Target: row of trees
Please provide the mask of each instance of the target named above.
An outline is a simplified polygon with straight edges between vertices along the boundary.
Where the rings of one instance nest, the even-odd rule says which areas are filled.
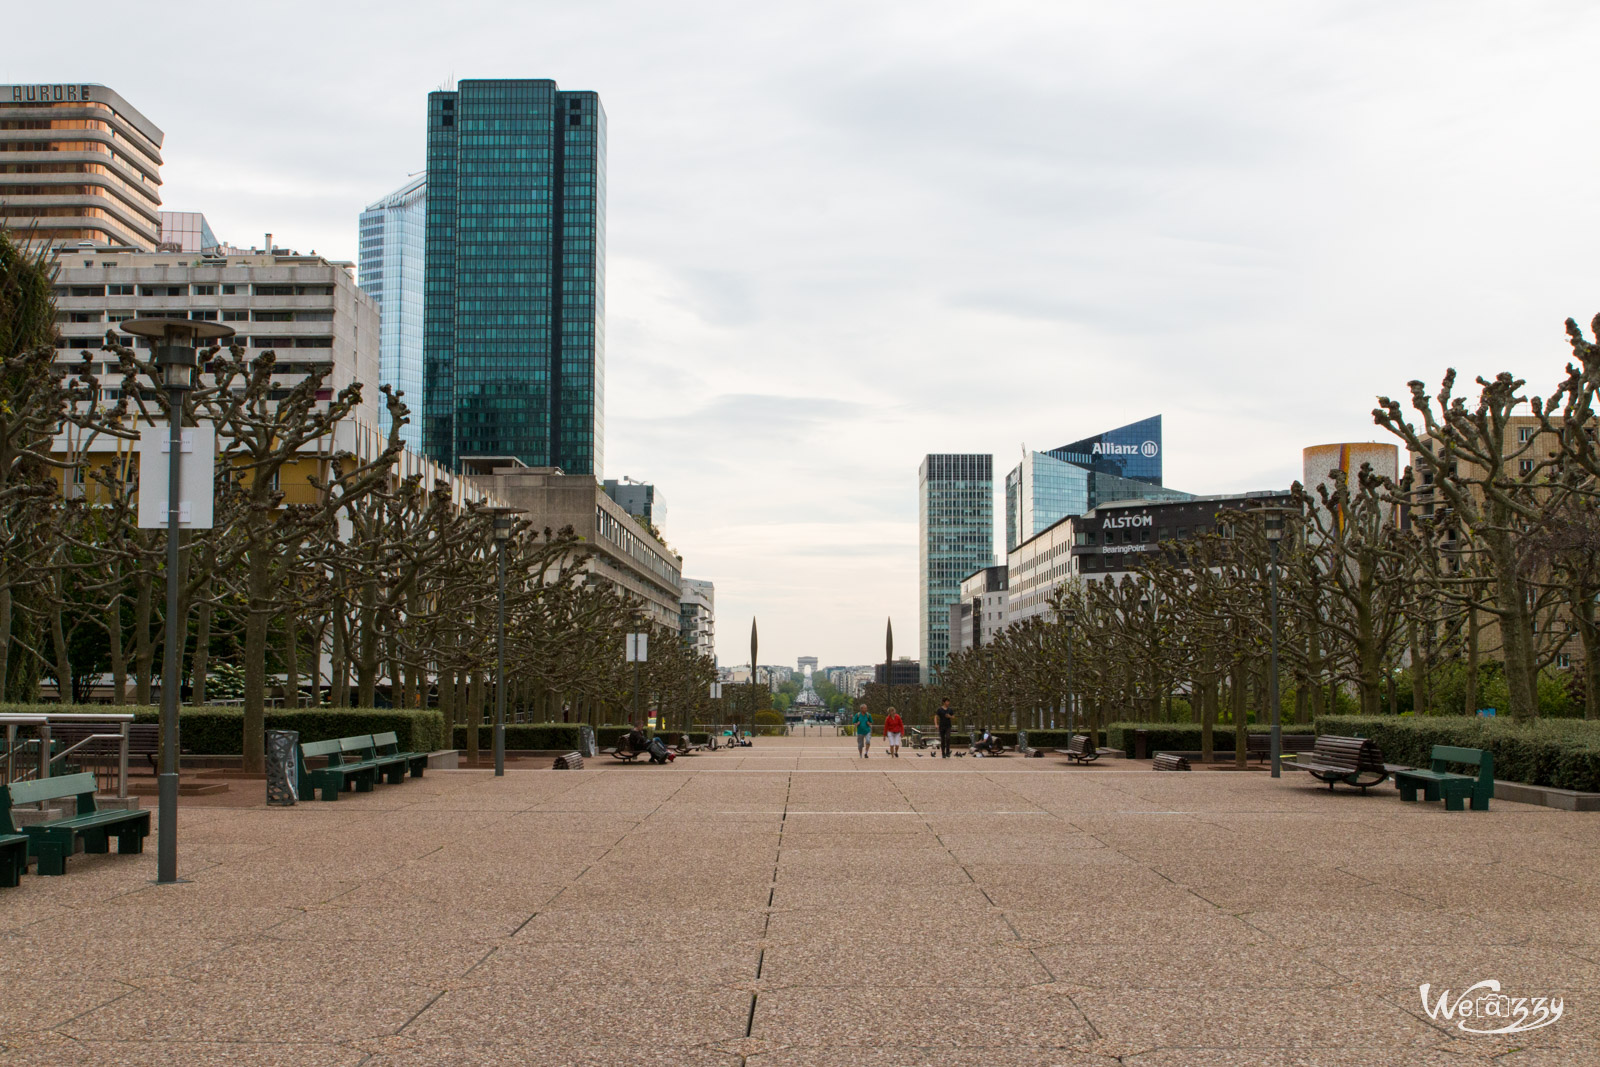
[[[181,396],[182,423],[214,425],[218,440],[213,528],[183,532],[178,573],[166,573],[166,530],[138,528],[136,442],[143,427],[172,417],[149,352],[126,347],[110,333],[98,358],[115,360],[123,374],[116,399],[103,396],[87,362],[74,378],[57,371],[49,264],[0,235],[0,569],[0,678],[5,701],[36,700],[41,679],[54,680],[64,702],[86,695],[93,678],[110,674],[112,702],[150,703],[161,660],[166,582],[178,582],[185,677],[194,703],[205,703],[216,664],[242,664],[245,766],[260,767],[264,710],[271,695],[331,706],[439,706],[452,724],[478,723],[492,700],[499,550],[506,554],[507,702],[520,714],[542,720],[600,721],[629,714],[636,676],[623,657],[624,634],[654,629],[637,603],[589,576],[589,550],[570,529],[552,530],[522,517],[498,548],[491,510],[444,482],[398,472],[407,407],[385,386],[391,433],[373,449],[340,444],[362,396],[359,383],[332,394],[325,365],[287,381],[272,352],[248,360],[238,347],[204,351],[197,387]],[[640,678],[644,700],[689,721],[706,718],[714,665],[684,647],[675,628],[659,627]]]
[[[1219,513],[1215,535],[1159,545],[1122,578],[1070,582],[1057,590],[1049,614],[1009,626],[989,646],[952,656],[941,681],[952,699],[1000,724],[1037,722],[1051,708],[1086,724],[1114,719],[1199,721],[1206,732],[1218,721],[1242,722],[1268,705],[1271,628],[1269,574],[1276,572],[1282,711],[1293,722],[1305,723],[1324,711],[1475,713],[1488,693],[1517,720],[1582,708],[1588,719],[1600,716],[1600,454],[1595,441],[1595,396],[1600,387],[1600,349],[1568,321],[1574,360],[1550,397],[1528,396],[1523,381],[1508,374],[1478,380],[1476,397],[1459,396],[1454,370],[1431,396],[1421,381],[1410,382],[1408,403],[1380,397],[1372,417],[1410,457],[1398,479],[1371,470],[1334,472],[1313,488],[1296,483],[1286,497]]]

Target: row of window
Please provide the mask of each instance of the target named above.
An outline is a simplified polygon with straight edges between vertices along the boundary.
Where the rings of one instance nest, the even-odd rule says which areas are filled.
[[[191,295],[206,296],[223,295],[236,295],[239,289],[238,284],[144,285],[125,284],[85,285],[56,286],[53,294],[58,297],[134,296],[154,297],[158,296],[175,297]],[[311,295],[332,296],[334,291],[334,285],[307,285],[257,284],[245,288],[255,296],[302,296]]]

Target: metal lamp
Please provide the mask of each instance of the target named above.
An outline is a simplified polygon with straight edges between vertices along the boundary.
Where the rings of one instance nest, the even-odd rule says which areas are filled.
[[[149,318],[128,320],[120,324],[122,332],[149,340],[155,350],[155,360],[169,398],[169,480],[168,485],[166,634],[162,682],[161,743],[161,772],[158,778],[158,884],[177,883],[176,828],[178,788],[179,728],[178,717],[180,680],[178,643],[179,604],[178,589],[181,467],[182,459],[182,393],[194,389],[198,361],[195,344],[201,341],[214,341],[233,336],[234,328],[215,323],[184,319]]]
[[[1284,539],[1286,509],[1271,507],[1263,509],[1263,532],[1269,547],[1269,603],[1271,642],[1269,674],[1269,719],[1271,727],[1270,754],[1272,778],[1281,777],[1281,712],[1279,690],[1279,643],[1277,577],[1279,544]]]

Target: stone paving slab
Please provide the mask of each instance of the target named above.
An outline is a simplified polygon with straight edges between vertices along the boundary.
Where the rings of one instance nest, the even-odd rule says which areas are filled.
[[[1086,769],[1051,760],[856,759],[850,738],[759,739],[756,747],[654,767],[594,762],[582,772],[456,770],[287,810],[185,797],[180,825],[182,885],[154,886],[155,840],[141,856],[73,856],[65,878],[28,877],[0,897],[0,1064],[252,1065],[700,1064],[731,1067],[1095,1065],[1333,1067],[1375,1064],[1600,1065],[1600,816],[1496,801],[1488,814],[1402,804],[1391,787],[1363,795],[1260,774],[1155,775],[1137,761],[1108,760]],[[1526,1034],[1476,1037],[1424,1014],[1418,985],[1458,990],[1492,977],[1511,995],[1564,997],[1562,1021]]]

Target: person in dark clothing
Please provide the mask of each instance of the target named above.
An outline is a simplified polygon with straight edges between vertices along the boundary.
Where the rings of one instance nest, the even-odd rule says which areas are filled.
[[[949,758],[951,754],[950,736],[953,725],[954,714],[950,706],[950,699],[945,697],[936,713],[936,718],[942,758]]]

